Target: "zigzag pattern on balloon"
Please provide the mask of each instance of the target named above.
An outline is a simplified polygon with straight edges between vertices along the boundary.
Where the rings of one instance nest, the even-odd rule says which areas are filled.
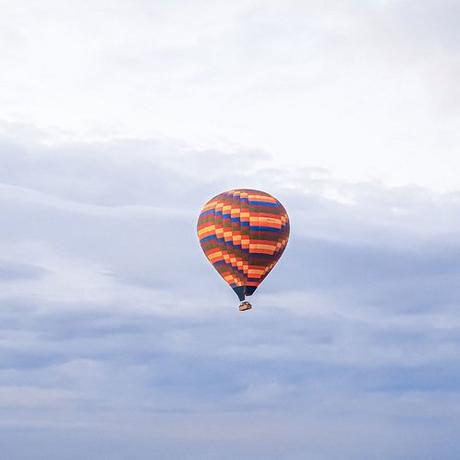
[[[282,254],[287,244],[289,236],[289,219],[286,211],[279,201],[267,193],[261,191],[249,189],[235,189],[218,195],[207,202],[201,211],[198,221],[198,235],[201,246],[206,256],[226,282],[233,288],[242,301],[246,295],[251,295],[272,269]]]

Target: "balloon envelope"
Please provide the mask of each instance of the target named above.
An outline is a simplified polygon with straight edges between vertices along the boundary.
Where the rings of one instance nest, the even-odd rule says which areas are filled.
[[[250,189],[235,189],[217,195],[205,204],[199,216],[197,228],[200,244],[207,258],[218,272],[232,288],[241,300],[253,293],[273,268],[281,256],[288,242],[289,234],[289,219],[286,211],[278,200],[266,192]]]

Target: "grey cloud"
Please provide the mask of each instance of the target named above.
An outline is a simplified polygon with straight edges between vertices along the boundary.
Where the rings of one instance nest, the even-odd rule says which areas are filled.
[[[8,280],[26,278],[37,278],[41,276],[46,273],[46,270],[38,266],[26,264],[16,263],[12,263],[5,261],[0,261],[0,282]]]
[[[2,177],[0,207],[5,220],[0,230],[4,274],[0,296],[0,442],[11,459],[29,458],[31,450],[41,442],[43,458],[151,458],[304,458],[306,450],[317,459],[360,459],[381,451],[381,458],[426,458],[426,451],[452,460],[459,453],[453,442],[459,424],[458,323],[458,196],[438,195],[415,188],[389,189],[375,183],[345,184],[332,179],[325,170],[274,170],[266,165],[264,154],[200,152],[167,141],[121,142],[71,145],[49,148],[31,139],[28,146],[11,138],[2,154],[9,169]],[[292,219],[292,238],[284,257],[254,297],[254,310],[243,316],[236,311],[237,299],[207,264],[195,239],[195,216],[205,200],[235,183],[269,189],[284,202]],[[129,162],[117,161],[136,151]]]

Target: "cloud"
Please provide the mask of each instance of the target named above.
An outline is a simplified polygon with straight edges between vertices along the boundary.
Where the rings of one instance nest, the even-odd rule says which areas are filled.
[[[270,1],[194,2],[193,7],[185,2],[110,2],[99,0],[86,7],[47,0],[35,5],[20,0],[3,4],[1,57],[6,69],[0,77],[1,119],[40,127],[49,142],[59,143],[64,140],[150,139],[167,137],[183,139],[193,147],[229,149],[242,146],[271,152],[277,164],[325,167],[342,179],[358,181],[377,178],[390,185],[416,184],[442,190],[458,190],[458,75],[458,6],[454,0],[430,1],[304,1],[276,2]]]
[[[23,129],[3,140],[2,159],[8,167],[0,176],[2,225],[0,231],[2,258],[0,274],[0,440],[8,459],[28,458],[39,446],[44,458],[148,458],[154,454],[163,458],[304,458],[306,452],[319,459],[356,459],[382,452],[382,458],[423,458],[427,451],[445,459],[458,457],[455,433],[459,423],[458,336],[458,195],[431,192],[417,187],[389,188],[377,182],[346,183],[335,178],[325,169],[273,169],[267,154],[242,150],[227,152],[198,150],[169,139],[126,140],[47,145],[36,132]],[[237,299],[206,263],[195,237],[195,218],[206,199],[234,184],[268,189],[286,205],[292,221],[292,237],[284,257],[254,297],[254,310],[244,315],[236,311]]]
[[[0,262],[0,280],[24,279],[33,278],[37,278],[45,274],[47,272],[39,267],[27,264],[13,264],[6,262]]]

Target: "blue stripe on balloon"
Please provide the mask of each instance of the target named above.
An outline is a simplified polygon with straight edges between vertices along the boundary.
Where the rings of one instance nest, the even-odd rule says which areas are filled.
[[[280,232],[280,229],[270,227],[258,226],[250,226],[250,230],[255,231],[262,231],[278,233]]]
[[[216,239],[216,235],[212,235],[208,236],[200,240],[201,242],[205,242],[210,241]]]
[[[264,253],[250,252],[250,256],[253,257],[255,257],[263,259],[272,259],[273,257],[273,255],[268,254]]]
[[[215,213],[215,210],[214,209],[210,209],[210,210],[205,211],[201,213],[201,217],[204,217]]]
[[[260,201],[250,201],[250,204],[253,205],[259,205],[271,207],[276,207],[278,206],[277,203],[273,203]]]

